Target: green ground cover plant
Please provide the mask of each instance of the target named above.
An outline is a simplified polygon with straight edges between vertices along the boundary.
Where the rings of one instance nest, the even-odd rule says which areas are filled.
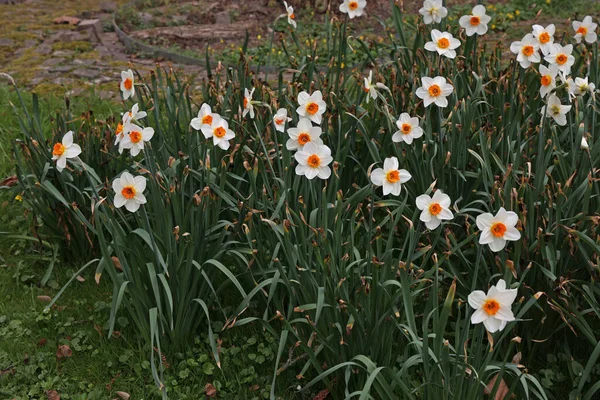
[[[190,350],[202,336],[209,352],[202,360],[225,372],[236,357],[224,351],[218,338],[248,329],[264,334],[264,346],[253,359],[269,360],[269,372],[258,376],[265,397],[328,396],[335,398],[481,398],[487,390],[492,398],[593,398],[599,393],[599,270],[598,105],[594,83],[599,81],[598,46],[591,20],[581,18],[558,38],[553,27],[539,26],[508,49],[490,46],[479,37],[489,20],[479,6],[467,11],[459,23],[447,21],[437,1],[427,0],[416,25],[406,24],[400,9],[394,3],[387,62],[365,51],[366,68],[352,68],[348,32],[366,2],[345,0],[345,19],[327,19],[329,68],[319,65],[316,48],[302,50],[302,56],[289,55],[289,69],[262,78],[243,48],[239,64],[210,69],[199,90],[172,71],[159,69],[145,77],[128,70],[122,73],[123,114],[102,121],[88,113],[74,119],[68,107],[60,112],[51,128],[43,124],[36,98],[18,105],[21,131],[14,148],[22,199],[41,222],[44,240],[56,244],[58,220],[52,209],[58,207],[73,222],[61,228],[89,255],[69,283],[85,272],[112,285],[110,311],[104,333],[112,337],[120,317],[128,318],[131,332],[142,341],[151,376],[162,397],[179,397],[164,361]],[[72,248],[62,243],[57,254],[67,258]],[[59,305],[64,288],[48,306]]]

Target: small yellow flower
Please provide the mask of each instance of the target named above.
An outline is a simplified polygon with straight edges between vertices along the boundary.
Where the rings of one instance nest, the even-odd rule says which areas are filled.
[[[342,61],[341,66],[342,69],[343,67],[344,69],[345,65]]]
[[[509,13],[507,14],[506,15],[508,19],[513,19],[514,17],[515,16],[511,13]]]
[[[551,2],[551,0],[546,0],[546,4],[550,4]]]
[[[515,12],[514,12],[516,16],[519,16],[520,15],[520,11],[519,10],[515,10]]]
[[[495,30],[496,29],[496,25],[494,24],[491,25],[492,30]]]
[[[21,202],[23,199],[21,195],[16,195],[15,197],[15,201],[17,201]]]
[[[261,35],[257,35],[257,39],[260,40],[262,39],[262,36]]]

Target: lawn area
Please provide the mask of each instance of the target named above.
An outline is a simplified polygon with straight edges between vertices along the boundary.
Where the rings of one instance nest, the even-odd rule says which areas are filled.
[[[423,1],[326,0],[276,2],[138,0],[107,2],[43,1],[0,5],[0,74],[0,398],[15,399],[426,399],[479,399],[594,400],[600,397],[600,54],[596,35],[600,3],[581,0]],[[206,61],[206,65],[177,65],[149,58],[119,42],[112,16],[127,34],[154,46]],[[23,18],[16,17],[28,6],[32,11]]]
[[[0,397],[14,399],[53,398],[54,391],[63,399],[91,399],[123,398],[128,393],[132,399],[162,398],[152,378],[148,354],[125,315],[119,317],[115,326],[116,334],[107,339],[108,320],[113,287],[104,277],[96,284],[93,271],[81,274],[81,281],[77,281],[66,290],[58,302],[46,311],[45,307],[81,266],[67,260],[58,260],[46,286],[39,285],[52,258],[52,250],[32,240],[31,215],[23,202],[15,199],[19,191],[1,190],[0,196],[3,212],[0,218],[0,232],[8,233],[0,237],[0,316]],[[219,370],[210,355],[207,335],[199,335],[188,350],[164,359],[167,373],[166,384],[175,399],[196,399],[202,393],[217,394],[224,398],[266,398],[269,392],[271,368],[277,348],[276,339],[259,330],[251,327],[227,332],[219,339],[224,368]],[[18,104],[19,98],[12,89],[5,86],[0,88],[1,177],[14,173],[12,141],[18,137],[19,125],[11,104]],[[119,103],[98,99],[91,90],[77,99],[72,114],[77,115],[93,109],[100,118],[118,113]],[[40,101],[41,115],[45,115],[44,126],[50,126],[53,116],[64,104],[64,99],[47,95]],[[25,104],[31,108],[31,95],[23,94]],[[214,321],[216,331],[224,322]],[[287,389],[282,385],[278,390],[284,393]]]

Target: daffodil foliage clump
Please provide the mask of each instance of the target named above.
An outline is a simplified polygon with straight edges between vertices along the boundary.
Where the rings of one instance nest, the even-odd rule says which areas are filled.
[[[342,1],[343,20],[329,19],[325,27],[335,37],[331,68],[318,68],[308,53],[298,68],[283,71],[271,81],[251,73],[253,61],[242,56],[239,65],[214,69],[196,92],[172,73],[157,72],[147,77],[124,71],[120,88],[127,108],[110,138],[100,138],[115,174],[99,174],[105,166],[90,164],[85,131],[65,121],[65,137],[57,135],[52,143],[38,140],[34,147],[45,156],[44,173],[32,171],[39,181],[22,180],[28,188],[50,181],[58,191],[72,181],[87,197],[82,223],[90,224],[101,251],[95,277],[109,275],[115,285],[111,318],[126,310],[149,345],[155,382],[167,396],[159,354],[184,349],[199,329],[208,329],[217,365],[219,354],[210,320],[221,319],[225,330],[258,323],[280,340],[273,382],[282,371],[293,369],[298,379],[293,386],[304,392],[324,390],[335,398],[481,398],[483,392],[543,399],[570,395],[587,399],[597,396],[600,315],[598,277],[600,203],[597,167],[600,161],[598,105],[594,83],[600,80],[596,24],[589,16],[568,26],[532,26],[532,32],[506,49],[482,44],[490,18],[479,4],[456,25],[448,25],[442,0],[425,0],[417,30],[404,26],[401,11],[394,5],[395,40],[389,43],[389,58],[363,66],[345,66],[347,26],[370,10],[366,1]],[[584,368],[558,388],[540,382],[547,354],[559,350],[574,354]],[[292,30],[296,25],[292,6],[284,7]]]

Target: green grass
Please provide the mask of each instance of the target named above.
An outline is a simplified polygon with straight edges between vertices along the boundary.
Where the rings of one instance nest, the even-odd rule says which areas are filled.
[[[16,257],[8,259],[0,269],[0,334],[0,398],[27,399],[44,397],[47,390],[56,390],[63,399],[104,399],[117,397],[116,391],[131,393],[133,399],[161,398],[152,379],[147,355],[136,338],[125,316],[118,319],[118,336],[107,340],[106,333],[111,290],[108,283],[95,284],[92,274],[84,275],[86,282],[78,282],[67,290],[58,303],[50,311],[44,312],[45,305],[37,296],[54,296],[57,290],[49,288],[39,288],[32,279],[39,270]],[[221,396],[241,398],[264,398],[269,391],[270,368],[277,350],[277,344],[274,338],[252,328],[232,331],[222,338],[223,372],[219,371],[211,357],[206,338],[198,337],[190,350],[165,360],[168,364],[166,384],[173,398],[196,399],[204,390],[207,383],[214,385]],[[69,358],[57,359],[56,352],[60,345],[68,345],[73,352]],[[62,284],[73,271],[66,268],[56,275],[63,275]],[[277,391],[285,392],[283,383]],[[287,379],[294,379],[288,373]]]
[[[51,253],[34,242],[0,235],[0,356],[0,398],[22,399],[45,398],[47,390],[56,390],[63,399],[105,399],[118,397],[116,391],[128,392],[135,399],[161,398],[152,378],[148,354],[125,316],[119,315],[115,327],[118,337],[107,338],[112,288],[108,276],[102,277],[99,285],[95,284],[93,269],[83,274],[84,282],[75,281],[48,312],[44,311],[46,303],[37,297],[53,298],[80,266],[65,261],[56,265],[47,286],[41,287],[39,283],[46,270]],[[226,331],[221,338],[221,357],[224,370],[219,370],[212,358],[206,335],[198,335],[186,353],[176,353],[167,362],[165,385],[174,399],[197,399],[204,392],[206,384],[213,384],[221,398],[267,398],[270,390],[271,369],[277,349],[277,341],[257,327],[249,326],[239,329]],[[0,85],[0,178],[14,173],[11,141],[18,137],[19,125],[10,104],[19,101],[13,90]],[[0,232],[31,237],[31,217],[23,202],[16,201],[14,189],[2,189],[0,193],[0,203],[3,209],[0,219]],[[73,103],[73,116],[92,109],[100,119],[118,112],[121,108],[118,103],[98,99],[90,91]],[[45,95],[40,101],[44,127],[49,129],[53,113],[65,105],[65,99]],[[293,386],[294,372],[286,371],[278,383],[278,394]],[[60,360],[56,355],[59,345],[68,345],[73,353],[71,357]],[[218,331],[225,321],[212,321]],[[24,95],[25,103],[30,107],[30,95]]]

